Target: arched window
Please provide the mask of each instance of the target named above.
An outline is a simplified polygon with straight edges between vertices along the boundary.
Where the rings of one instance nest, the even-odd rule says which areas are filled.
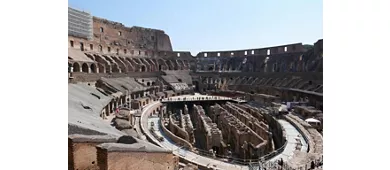
[[[101,26],[100,28],[100,32],[103,33],[104,31],[104,30]]]
[[[88,73],[89,68],[88,65],[89,64],[83,63],[82,66],[82,72],[84,72]]]
[[[95,64],[93,62],[91,65],[91,72],[93,73],[97,73],[97,68]]]
[[[80,72],[80,65],[76,62],[74,63],[73,64],[73,72]]]

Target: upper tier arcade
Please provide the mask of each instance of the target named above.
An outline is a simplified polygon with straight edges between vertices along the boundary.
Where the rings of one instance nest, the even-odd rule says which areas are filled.
[[[197,59],[196,70],[198,72],[322,72],[322,39],[311,45],[303,45],[299,43],[270,47],[254,49],[223,51],[200,52],[196,57]]]
[[[306,52],[306,50],[302,44],[303,43],[296,43],[294,44],[290,44],[271,47],[260,48],[252,49],[237,50],[221,51],[207,51],[198,53],[196,57],[200,58],[201,57],[241,57],[254,55],[259,56],[264,56],[280,54],[293,53],[301,53]]]

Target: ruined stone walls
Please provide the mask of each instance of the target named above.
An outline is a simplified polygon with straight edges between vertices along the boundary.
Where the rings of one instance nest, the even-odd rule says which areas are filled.
[[[122,23],[111,21],[101,18],[93,17],[93,35],[91,39],[80,38],[73,36],[68,36],[68,47],[71,48],[79,49],[83,51],[96,52],[107,54],[115,54],[135,56],[156,56],[158,51],[172,51],[172,47],[169,36],[161,30],[139,27],[125,27]]]
[[[194,120],[196,125],[197,131],[197,135],[201,135],[200,138],[205,140],[196,140],[200,142],[201,149],[207,150],[207,151],[215,147],[219,148],[221,146],[222,134],[221,130],[217,127],[217,124],[213,123],[211,119],[206,115],[205,114],[203,107],[199,105],[194,105],[193,114],[195,118]]]
[[[189,135],[185,129],[184,127],[180,127],[176,124],[178,124],[178,122],[174,120],[172,113],[169,117],[169,129],[172,133],[185,140],[189,142],[190,142]]]
[[[116,46],[121,47],[126,47],[136,49],[146,49],[156,51],[172,51],[171,43],[168,35],[167,35],[161,30],[152,29],[140,27],[127,27],[120,23],[111,21],[97,17],[93,17],[93,33],[94,41],[101,44]]]

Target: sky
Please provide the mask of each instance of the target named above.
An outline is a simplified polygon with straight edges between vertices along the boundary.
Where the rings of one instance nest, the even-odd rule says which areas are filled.
[[[121,23],[128,27],[135,26],[158,29],[163,30],[170,38],[172,45],[174,51],[189,51],[194,55],[202,51],[216,51],[260,48],[294,43],[313,44],[319,39],[323,39],[323,9],[322,0],[108,0],[68,0],[68,6],[90,12],[92,15]]]

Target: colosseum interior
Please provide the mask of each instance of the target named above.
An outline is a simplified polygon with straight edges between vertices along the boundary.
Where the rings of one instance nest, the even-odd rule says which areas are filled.
[[[188,51],[174,51],[169,37],[163,30],[139,27],[129,27],[117,22],[107,20],[69,7],[68,65],[68,165],[71,170],[98,169],[102,170],[133,169],[249,169],[322,169],[323,85],[323,40],[321,39],[311,45],[305,45],[298,43],[252,49],[244,49],[225,51],[203,51],[194,56]],[[84,25],[83,29],[72,25],[75,19]]]

